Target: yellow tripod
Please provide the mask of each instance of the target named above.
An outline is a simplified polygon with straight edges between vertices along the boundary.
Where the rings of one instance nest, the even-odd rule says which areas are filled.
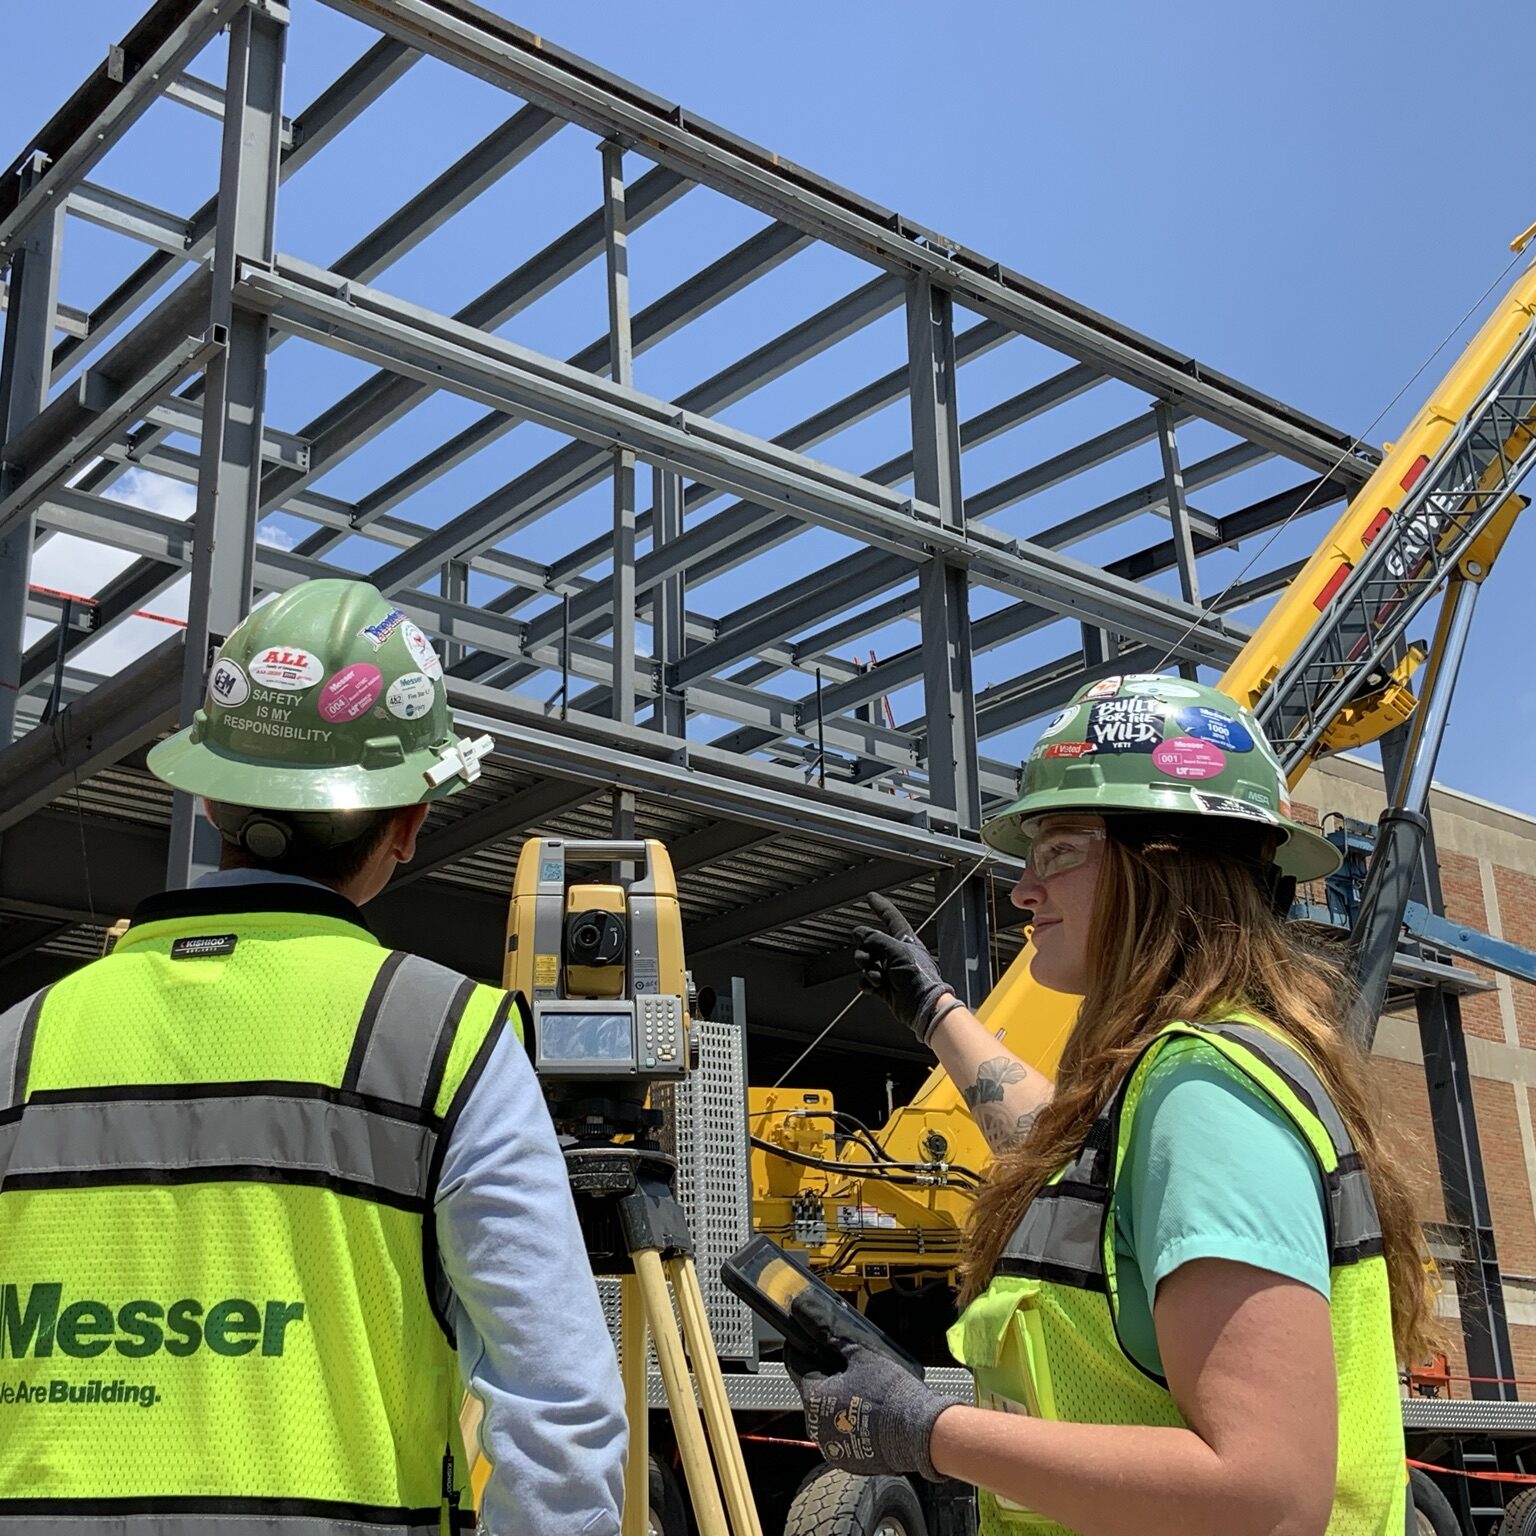
[[[622,1536],[649,1536],[648,1340],[654,1347],[699,1536],[763,1536],[708,1321],[685,1214],[675,1195],[675,1164],[663,1153],[626,1146],[600,1145],[567,1149],[567,1165],[595,1273],[621,1279],[620,1355],[629,1437]],[[473,1450],[469,1480],[477,1506],[490,1471],[489,1464]],[[479,1405],[467,1398],[461,1421],[466,1445],[475,1448]]]

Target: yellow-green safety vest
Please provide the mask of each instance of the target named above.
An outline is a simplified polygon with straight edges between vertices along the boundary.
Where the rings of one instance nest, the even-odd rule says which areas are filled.
[[[1293,1123],[1316,1158],[1324,1187],[1330,1257],[1330,1311],[1338,1387],[1338,1456],[1336,1494],[1327,1536],[1401,1536],[1405,1523],[1404,1444],[1388,1281],[1379,1220],[1365,1171],[1342,1119],[1315,1071],[1293,1047],[1253,1015],[1241,1014],[1218,1022],[1170,1024],[1153,1039],[1098,1117],[1078,1154],[1035,1198],[1005,1248],[989,1288],[968,1307],[948,1334],[951,1351],[975,1374],[978,1406],[1063,1421],[1116,1425],[1185,1426],[1165,1381],[1127,1354],[1117,1335],[1118,1297],[1113,1215],[1115,1186],[1130,1142],[1135,1112],[1151,1066],[1171,1039],[1191,1036],[1204,1040],[1260,1088]],[[1064,1528],[984,1489],[980,1495],[982,1536],[1065,1536]]]
[[[92,1530],[245,1536],[436,1532],[471,1524],[457,1414],[461,1391],[431,1211],[443,1146],[511,1011],[506,993],[377,943],[350,902],[320,887],[269,884],[174,892],[145,902],[113,952],[0,1015],[0,1532],[85,1520]]]

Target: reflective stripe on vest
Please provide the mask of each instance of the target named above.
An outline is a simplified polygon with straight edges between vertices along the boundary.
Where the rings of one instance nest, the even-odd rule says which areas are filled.
[[[261,1500],[185,1498],[181,1499],[92,1499],[73,1501],[62,1512],[57,1500],[0,1499],[0,1528],[9,1536],[52,1536],[75,1527],[94,1532],[121,1530],[140,1536],[289,1536],[359,1536],[359,1532],[378,1532],[380,1536],[441,1536],[443,1511],[438,1507],[406,1510],[309,1499],[274,1501]],[[273,1503],[284,1504],[288,1508],[274,1511]]]
[[[385,959],[362,1014],[347,1075],[359,1087],[335,1089],[313,1084],[248,1082],[40,1092],[25,1102],[25,1070],[43,996],[31,1000],[20,1023],[12,1026],[13,1008],[0,1021],[0,1050],[9,1025],[13,1036],[13,1107],[0,1114],[0,1190],[233,1181],[262,1181],[316,1185],[426,1214],[437,1138],[431,1112],[452,1042],[475,983],[427,960],[396,952]]]
[[[1140,1063],[1139,1058],[1095,1121],[1084,1147],[1057,1179],[1043,1188],[1033,1201],[1001,1254],[996,1273],[1035,1278],[1095,1291],[1106,1292],[1105,1242],[1113,1189],[1112,1147],[1123,1101]],[[1202,1025],[1201,1032],[1231,1041],[1259,1058],[1284,1082],[1320,1124],[1333,1145],[1336,1168],[1324,1171],[1330,1266],[1348,1264],[1383,1252],[1381,1227],[1367,1175],[1340,1114],[1316,1074],[1299,1053],[1259,1026],[1227,1022]],[[1166,1038],[1161,1034],[1146,1049],[1156,1050]]]
[[[50,988],[44,988],[0,1014],[0,1105],[8,1109],[20,1105],[24,1099],[37,1023]]]

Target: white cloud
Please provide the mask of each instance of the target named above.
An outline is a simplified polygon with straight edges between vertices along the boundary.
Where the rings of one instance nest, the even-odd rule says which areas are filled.
[[[257,543],[282,550],[290,550],[294,548],[298,539],[274,519],[269,518],[258,524],[255,537]]]

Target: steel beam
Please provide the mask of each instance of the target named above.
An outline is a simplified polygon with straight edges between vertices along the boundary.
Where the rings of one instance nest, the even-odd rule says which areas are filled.
[[[1009,592],[1026,593],[1057,610],[1091,616],[1120,632],[1175,646],[1181,653],[1224,666],[1240,647],[1238,641],[1179,601],[1106,575],[1095,568],[1025,542],[974,529],[964,534],[945,526],[935,508],[667,403],[600,379],[451,319],[360,286],[339,294],[334,277],[285,257],[271,266],[246,263],[237,291],[242,305],[271,315],[281,326],[333,347],[518,414],[602,447],[631,446],[638,457],[705,479],[769,506],[921,561],[939,552],[968,566],[974,580]]]
[[[0,360],[0,446],[12,441],[43,412],[47,400],[62,241],[62,214],[55,208],[48,217],[34,220],[10,256],[10,305]],[[33,526],[31,516],[24,516],[0,536],[0,745],[8,745],[13,739],[21,678]],[[25,469],[5,463],[6,454],[0,449],[0,505],[20,486]],[[36,157],[23,169],[23,197],[43,173],[44,167]]]
[[[285,179],[307,163],[408,70],[420,54],[393,39],[380,39],[295,119],[292,133],[293,147],[284,154],[281,174]],[[144,305],[177,269],[179,259],[162,251],[151,256],[90,312],[85,334],[67,339],[54,350],[53,379],[72,369],[114,333],[120,324]],[[181,259],[191,262],[203,261],[213,248],[217,209],[217,198],[208,200],[192,217],[193,241]],[[220,13],[234,14],[239,4],[220,4]]]
[[[200,465],[179,719],[188,724],[202,705],[207,667],[218,647],[250,610],[254,588],[254,543],[261,470],[269,325],[266,316],[233,306],[232,289],[241,258],[271,259],[281,156],[282,97],[287,21],[273,12],[247,6],[231,25],[218,204],[219,211],[212,263],[211,324],[228,333],[228,347],[210,363],[204,383]],[[217,841],[198,814],[196,797],[178,792],[173,798],[167,877],[169,887],[188,885],[202,863],[217,856]]]
[[[222,122],[225,108],[225,95],[223,89],[200,77],[184,72],[165,86],[165,97],[201,114]],[[292,122],[285,117],[282,126],[282,148],[286,152],[292,148],[294,134]]]
[[[315,445],[309,472],[274,472],[263,486],[262,509],[278,509],[293,494],[400,419],[433,392],[429,385],[381,370],[301,429]],[[600,209],[460,309],[454,318],[466,327],[493,332],[603,252],[603,215]],[[626,204],[631,229],[666,209],[688,190],[686,183],[665,171],[654,171],[635,185]],[[360,509],[359,527],[409,494],[397,491],[390,497],[374,496]],[[417,581],[441,564],[440,559],[424,567]],[[323,546],[307,547],[305,553],[324,553]],[[492,439],[487,436],[475,439],[476,447]],[[470,429],[487,427],[488,418]],[[462,551],[454,550],[442,558],[452,558]]]
[[[180,257],[184,256],[191,239],[191,225],[188,220],[109,188],[85,182],[71,192],[66,202],[67,211],[86,221]]]
[[[46,730],[37,730],[0,749],[0,833],[48,804],[68,789],[153,741],[175,718],[182,665],[183,636],[178,632],[156,649],[102,683],[93,692],[63,708]]]
[[[636,568],[639,593],[685,569],[695,583],[702,583],[771,548],[805,528],[799,518],[783,517],[750,502],[739,502],[673,540],[665,550],[655,546]],[[906,369],[899,368],[774,438],[774,444],[803,452],[902,398],[906,389]],[[1068,397],[1065,374],[1005,403],[1017,413],[1014,425]],[[957,337],[957,362],[982,355],[1006,339],[999,329],[983,322]],[[881,316],[897,306],[903,296],[899,284],[879,278],[844,302],[850,306],[860,294],[878,303]],[[604,612],[595,597],[573,605],[573,625],[581,634],[602,633]],[[587,545],[551,568],[561,574],[581,570],[604,556],[595,543]],[[721,494],[715,487],[695,483],[685,494],[684,511],[693,514]],[[900,473],[881,483],[893,484],[910,474],[909,454],[899,459]],[[819,336],[821,316],[802,327]],[[703,668],[690,659],[686,674],[702,674]],[[533,632],[542,639],[540,621],[535,619]],[[719,670],[725,663],[713,662],[708,670]],[[840,305],[823,312],[829,317]],[[737,656],[757,653],[748,649]],[[878,471],[867,478],[881,478]]]
[[[390,882],[390,889],[398,889],[444,869],[449,865],[507,837],[542,824],[592,798],[591,786],[573,786],[569,781],[554,779],[500,799],[421,837],[412,863],[399,869]]]
[[[188,66],[214,34],[240,12],[248,0],[158,0],[52,118],[28,143],[21,156],[0,177],[0,262],[7,261],[36,220],[50,216],[151,105],[168,81]],[[46,162],[39,174],[24,186],[21,173],[40,154]]]
[[[908,881],[913,874],[910,864],[888,859],[875,859],[751,903],[739,909],[690,925],[685,938],[691,958],[845,906],[873,891],[884,890]]]
[[[443,526],[417,550],[398,556],[374,573],[374,580],[386,591],[415,585],[421,565],[440,550],[461,554],[487,547],[517,528],[542,518],[597,483],[608,473],[609,456],[582,443],[571,443]],[[631,329],[632,355],[647,350],[685,323],[801,250],[804,239],[782,226],[769,226],[634,318]],[[597,377],[612,376],[610,347],[606,337],[569,359],[569,366]],[[731,400],[724,394],[707,406],[693,404],[690,409],[717,409]],[[517,417],[494,411],[503,422],[515,426]]]
[[[447,0],[326,0],[336,8],[606,137],[623,138],[652,159],[865,260],[872,260],[905,278],[926,276],[968,309],[1308,466],[1362,485],[1373,467],[1350,435],[1330,429],[1170,349],[1153,342],[920,225],[866,200],[592,65],[487,12]]]

